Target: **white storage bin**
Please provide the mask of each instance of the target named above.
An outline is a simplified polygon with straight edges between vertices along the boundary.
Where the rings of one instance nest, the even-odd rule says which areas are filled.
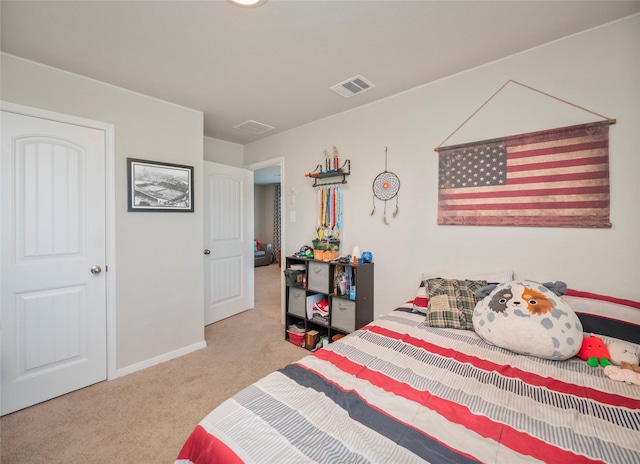
[[[341,298],[336,297],[332,297],[330,312],[330,318],[331,326],[348,332],[353,332],[355,329],[355,302]]]
[[[297,316],[304,317],[305,315],[305,308],[306,298],[305,300],[306,291],[303,289],[293,287],[289,289],[288,312]]]
[[[307,286],[309,290],[322,293],[329,294],[329,264],[320,262],[309,262],[308,267]]]

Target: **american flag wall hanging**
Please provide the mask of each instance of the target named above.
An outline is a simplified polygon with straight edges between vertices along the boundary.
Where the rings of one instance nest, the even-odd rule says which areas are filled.
[[[438,225],[485,225],[610,228],[608,139],[610,121],[602,121],[439,148],[439,178]]]

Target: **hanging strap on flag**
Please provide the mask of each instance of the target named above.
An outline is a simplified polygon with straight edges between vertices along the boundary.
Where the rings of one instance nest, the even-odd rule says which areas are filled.
[[[445,143],[482,109],[487,104],[510,83],[516,84],[543,95],[551,98],[579,109],[597,116],[608,121],[610,125],[616,124],[616,119],[612,119],[578,105],[572,103],[568,101],[521,83],[513,80],[509,80],[504,84],[460,125],[436,147],[434,148],[434,152],[438,152],[444,143]]]

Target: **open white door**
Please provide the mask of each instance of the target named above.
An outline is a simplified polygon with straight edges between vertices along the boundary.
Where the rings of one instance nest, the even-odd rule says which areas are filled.
[[[106,336],[106,272],[105,131],[3,111],[1,115],[2,136],[0,165],[2,193],[0,206],[1,262],[0,274],[2,331],[1,348],[1,414],[6,414],[106,379],[107,369]]]
[[[205,211],[204,226],[205,262],[204,266],[205,282],[205,326],[254,307],[253,206],[253,172],[248,170],[221,164],[204,161],[204,195]]]

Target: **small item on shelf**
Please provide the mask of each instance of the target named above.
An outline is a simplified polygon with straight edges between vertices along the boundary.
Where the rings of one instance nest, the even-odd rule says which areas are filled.
[[[321,173],[322,175],[322,167],[319,163],[315,168],[313,172],[306,173],[305,176],[306,177],[318,177]]]
[[[353,258],[359,258],[360,256],[360,252],[359,245],[358,247],[357,245],[353,247],[351,254]]]
[[[304,334],[300,334],[291,332],[289,332],[289,341],[294,345],[302,347],[304,343]]]
[[[300,333],[304,333],[305,331],[303,322],[299,322],[299,323],[289,325],[288,330],[289,332]]]
[[[318,330],[311,330],[307,332],[306,331],[305,340],[305,347],[309,350],[310,350],[314,349],[320,337],[320,334]]]
[[[291,324],[288,329],[289,341],[293,344],[297,346],[304,346],[304,340],[305,332],[304,325],[302,328],[295,324]]]
[[[294,253],[293,257],[299,257],[312,258],[313,256],[313,248],[306,245],[303,245],[298,252]]]
[[[322,336],[319,341],[316,345],[314,350],[317,349],[322,348],[327,346],[328,342],[328,336],[324,335],[326,336]]]
[[[313,310],[314,318],[316,314],[317,315],[321,316],[323,318],[327,318],[329,313],[328,306],[328,302],[327,298],[323,298],[314,304]]]
[[[340,295],[347,295],[347,287],[348,285],[346,276],[343,270],[337,277],[337,293]]]
[[[323,261],[328,262],[334,261],[336,260],[338,255],[338,251],[336,250],[314,250],[314,259]]]
[[[363,251],[361,255],[362,262],[365,263],[373,263],[373,256],[372,252],[368,251]]]

